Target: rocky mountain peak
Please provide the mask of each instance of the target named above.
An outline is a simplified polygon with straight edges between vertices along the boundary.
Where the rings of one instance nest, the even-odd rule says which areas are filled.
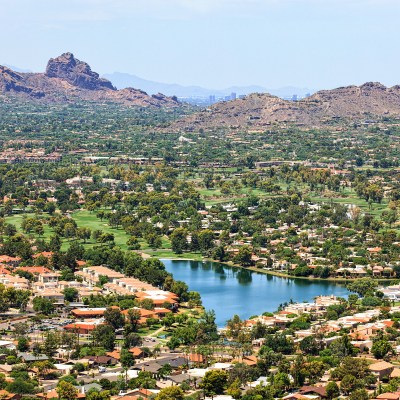
[[[45,74],[47,77],[54,78],[58,78],[66,81],[72,85],[84,89],[92,90],[107,89],[115,90],[111,82],[105,79],[100,78],[98,73],[92,71],[88,64],[75,58],[73,54],[69,52],[67,52],[55,58],[51,58],[48,63]]]

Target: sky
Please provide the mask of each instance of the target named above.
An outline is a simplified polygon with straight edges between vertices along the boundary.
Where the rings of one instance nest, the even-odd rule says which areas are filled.
[[[259,85],[269,88],[293,86],[315,89],[327,89],[352,84],[361,84],[368,81],[378,81],[388,86],[400,84],[400,0],[0,0],[0,63],[7,64],[40,72],[44,71],[48,59],[69,51],[81,60],[88,62],[93,70],[100,73],[125,72],[155,81],[220,89],[234,85]]]

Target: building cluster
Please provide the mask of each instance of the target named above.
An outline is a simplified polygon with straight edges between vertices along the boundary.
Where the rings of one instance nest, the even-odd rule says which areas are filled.
[[[18,149],[9,148],[0,153],[0,163],[5,164],[30,163],[51,163],[60,162],[62,159],[62,154],[58,152],[54,152],[48,153],[43,149],[39,148],[30,150],[22,149],[16,150]]]

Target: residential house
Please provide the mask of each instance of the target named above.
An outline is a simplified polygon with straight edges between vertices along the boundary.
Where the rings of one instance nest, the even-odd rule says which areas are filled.
[[[384,361],[381,361],[370,365],[369,368],[373,375],[375,375],[379,380],[386,379],[390,376],[394,369],[394,365],[388,362]]]

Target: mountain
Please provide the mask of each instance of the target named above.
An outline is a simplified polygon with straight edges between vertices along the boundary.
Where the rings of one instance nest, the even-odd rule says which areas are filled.
[[[3,64],[4,66],[9,68],[10,69],[11,69],[16,72],[28,73],[32,72],[31,70],[22,68],[7,64]]]
[[[231,93],[235,93],[238,95],[246,95],[252,93],[265,93],[267,92],[280,97],[290,97],[294,94],[303,97],[312,91],[306,88],[285,87],[277,89],[269,89],[259,86],[234,86],[224,89],[209,89],[198,86],[185,86],[177,84],[170,84],[147,80],[131,74],[126,73],[114,72],[115,73],[102,75],[103,77],[111,81],[119,90],[130,86],[139,88],[151,94],[161,92],[171,96],[175,96],[183,98],[193,98],[198,97],[207,98],[212,95],[219,97],[223,97],[231,95]]]
[[[151,96],[139,89],[129,88],[118,90],[106,79],[100,77],[98,73],[94,72],[88,64],[75,58],[72,53],[65,53],[55,58],[51,58],[48,62],[45,73],[31,73],[17,72],[5,66],[0,66],[0,96],[5,98],[9,97],[46,102],[69,102],[83,100],[92,101],[121,103],[131,106],[176,107],[180,104],[175,98],[171,98],[159,93]]]
[[[284,123],[297,125],[322,126],[331,122],[340,120],[344,122],[359,121],[387,116],[398,118],[400,114],[400,85],[388,88],[379,83],[370,82],[359,86],[342,87],[337,89],[320,91],[305,99],[296,102],[283,100],[269,94],[252,94],[242,99],[218,103],[206,109],[174,122],[169,129],[173,128],[182,130],[197,131],[201,128],[206,129],[232,128],[251,129],[262,129],[273,123]]]

